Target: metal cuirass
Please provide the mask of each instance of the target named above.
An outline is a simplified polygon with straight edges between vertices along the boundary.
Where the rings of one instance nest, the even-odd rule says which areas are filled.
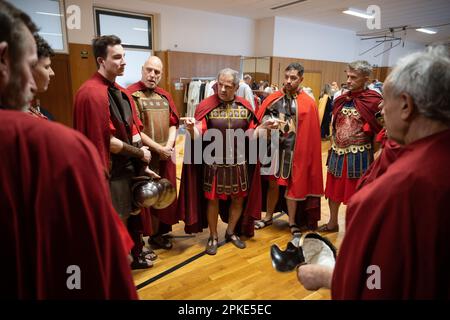
[[[144,133],[148,135],[153,140],[159,144],[164,145],[167,143],[169,133],[170,121],[170,109],[168,101],[162,96],[156,93],[148,91],[144,92],[138,91],[132,94],[134,99],[135,99],[138,109],[139,116],[144,126]]]
[[[276,101],[267,109],[266,114],[263,119],[263,122],[271,118],[275,118],[284,121],[284,123],[280,123],[279,128],[279,133],[280,137],[278,150],[271,150],[275,159],[278,163],[274,175],[276,178],[280,177],[286,179],[290,177],[296,139],[297,119],[297,105],[296,98],[291,96],[286,95]]]

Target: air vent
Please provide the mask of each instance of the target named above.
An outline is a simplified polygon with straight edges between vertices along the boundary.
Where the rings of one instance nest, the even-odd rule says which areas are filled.
[[[300,0],[298,1],[294,1],[284,4],[280,5],[270,8],[272,10],[276,10],[282,8],[283,8],[297,4],[303,2],[307,1],[305,0]]]

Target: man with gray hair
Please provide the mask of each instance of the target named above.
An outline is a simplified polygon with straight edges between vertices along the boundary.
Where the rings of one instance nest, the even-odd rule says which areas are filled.
[[[333,299],[450,299],[450,220],[448,205],[450,194],[450,172],[447,167],[450,162],[450,65],[450,57],[447,47],[429,47],[426,52],[415,53],[400,60],[384,83],[384,101],[382,107],[388,137],[404,146],[404,150],[377,179],[362,187],[352,198],[347,209],[347,231],[340,249],[333,275],[331,270],[326,271],[311,265],[301,266],[298,271],[299,280],[309,289],[331,285]]]
[[[205,214],[208,222],[210,233],[205,252],[210,255],[215,255],[218,247],[218,233],[217,228],[219,209],[219,203],[222,204],[220,212],[223,221],[228,223],[225,235],[225,240],[232,243],[241,250],[247,246],[238,235],[253,236],[253,225],[255,220],[259,219],[261,212],[260,201],[260,177],[259,172],[252,173],[252,168],[248,161],[245,148],[242,148],[242,141],[238,137],[238,132],[254,128],[257,121],[252,108],[246,100],[235,95],[239,85],[238,71],[227,68],[220,71],[217,78],[218,92],[201,102],[195,111],[195,119],[198,123],[196,128],[191,120],[186,120],[186,128],[192,137],[202,135],[210,138],[204,138],[205,142],[211,140],[211,134],[217,133],[212,143],[204,143],[203,176],[203,187],[204,197],[208,202]],[[206,150],[219,144],[211,161],[206,161],[205,156]],[[189,190],[190,194],[195,194],[194,190]]]
[[[329,202],[330,214],[330,221],[317,229],[322,232],[339,232],[338,217],[338,212],[341,203],[347,204],[350,198],[355,192],[358,180],[365,172],[374,159],[374,138],[381,129],[381,125],[378,121],[376,115],[379,110],[379,105],[383,98],[378,92],[366,88],[372,68],[367,61],[356,61],[349,64],[346,71],[348,91],[339,96],[334,102],[332,117],[331,147],[327,162],[328,171],[326,184],[325,195]]]

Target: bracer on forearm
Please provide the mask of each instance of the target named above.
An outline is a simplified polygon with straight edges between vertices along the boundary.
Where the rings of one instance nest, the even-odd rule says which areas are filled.
[[[140,159],[142,159],[144,156],[144,151],[138,148],[123,142],[123,146],[119,154]]]

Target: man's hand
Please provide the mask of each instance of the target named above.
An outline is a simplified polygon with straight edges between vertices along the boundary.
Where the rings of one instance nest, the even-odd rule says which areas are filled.
[[[161,178],[158,174],[153,171],[147,166],[144,171],[145,174],[150,177],[159,179],[160,178]]]
[[[175,149],[169,146],[161,146],[161,147],[158,151],[162,160],[166,160],[171,157],[172,154],[174,150]]]
[[[140,148],[144,153],[144,156],[140,159],[144,162],[148,164],[150,162],[151,158],[151,151],[150,153],[149,148],[148,146],[144,146]]]
[[[195,125],[195,118],[191,117],[185,117],[180,119],[184,121],[184,122],[186,129],[187,130],[191,132],[193,129]]]
[[[300,266],[297,270],[297,277],[299,281],[307,290],[311,290],[313,291],[317,290],[321,288],[326,288],[331,289],[331,282],[333,271],[333,269],[325,266],[314,264],[306,264]]]
[[[279,125],[282,121],[278,119],[272,118],[263,122],[260,126],[261,129],[267,129],[271,130],[278,129]]]

